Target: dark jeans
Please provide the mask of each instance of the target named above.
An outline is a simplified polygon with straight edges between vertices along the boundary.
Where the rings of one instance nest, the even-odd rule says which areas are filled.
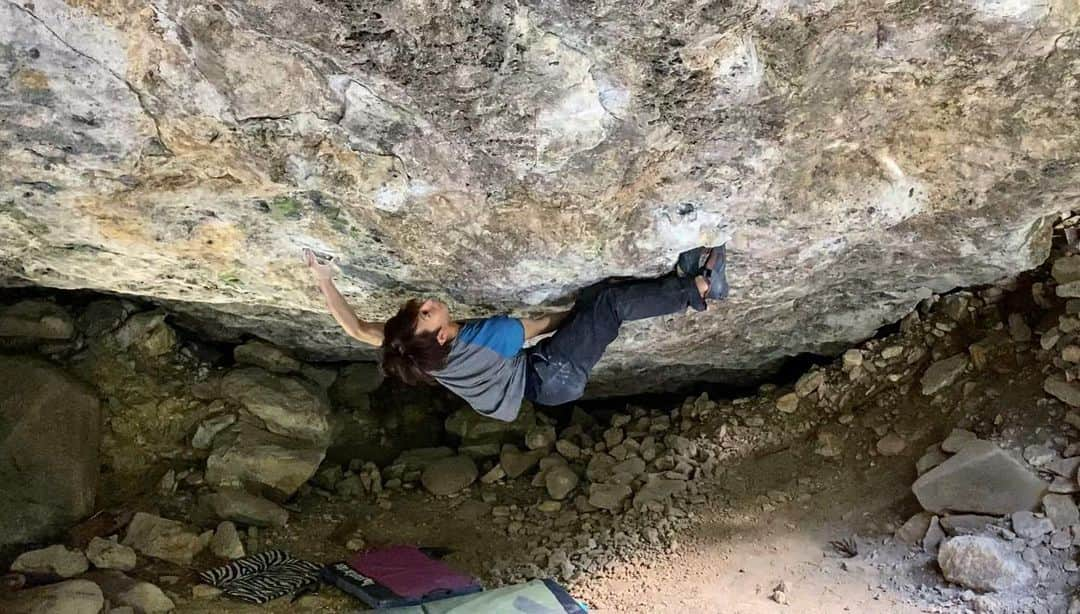
[[[630,281],[604,287],[591,298],[579,301],[575,306],[574,312],[555,334],[526,351],[527,361],[525,397],[531,401],[548,406],[558,405],[574,401],[583,395],[590,371],[601,358],[608,345],[616,339],[622,322],[646,319],[684,311],[688,306],[700,311],[705,309],[705,304],[692,278],[680,278],[672,274],[658,279]]]

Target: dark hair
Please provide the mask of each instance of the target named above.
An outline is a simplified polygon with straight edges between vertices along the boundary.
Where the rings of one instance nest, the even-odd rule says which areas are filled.
[[[435,380],[429,373],[445,367],[449,355],[450,347],[439,343],[435,333],[429,332],[417,333],[416,329],[422,301],[413,298],[400,308],[397,314],[388,320],[384,326],[382,368],[387,375],[396,377],[411,386],[421,383],[434,384]]]

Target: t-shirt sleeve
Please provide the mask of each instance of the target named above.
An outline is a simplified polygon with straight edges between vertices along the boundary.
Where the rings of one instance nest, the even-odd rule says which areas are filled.
[[[498,316],[471,322],[463,327],[460,333],[460,340],[466,343],[484,346],[507,358],[511,358],[521,350],[524,344],[524,328],[520,320],[506,316]]]

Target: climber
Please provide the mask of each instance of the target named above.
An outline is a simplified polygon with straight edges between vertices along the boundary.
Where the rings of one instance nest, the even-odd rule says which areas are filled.
[[[304,258],[325,297],[331,314],[350,336],[382,349],[383,370],[409,384],[438,382],[468,402],[479,414],[510,422],[517,416],[523,398],[547,406],[569,403],[583,396],[589,373],[610,343],[618,336],[621,323],[681,312],[690,307],[697,311],[706,310],[706,299],[724,299],[727,295],[725,246],[696,248],[680,254],[674,272],[656,279],[633,280],[605,286],[588,299],[580,300],[571,311],[518,319],[502,316],[465,322],[452,320],[446,304],[434,299],[410,299],[387,323],[365,322],[357,317],[333,283],[331,265],[321,262],[311,250],[304,250]],[[524,347],[526,341],[555,332],[530,348]]]

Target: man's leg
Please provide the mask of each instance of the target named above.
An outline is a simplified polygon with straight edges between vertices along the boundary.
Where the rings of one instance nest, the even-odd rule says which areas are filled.
[[[602,289],[589,301],[576,306],[573,315],[553,336],[541,342],[530,354],[530,363],[539,378],[534,400],[544,404],[559,404],[577,399],[582,394],[590,371],[601,358],[608,345],[616,339],[623,322],[651,318],[684,311],[688,306],[702,311],[706,307],[699,288],[693,277],[681,278],[671,275],[651,280],[637,280],[609,286]]]

